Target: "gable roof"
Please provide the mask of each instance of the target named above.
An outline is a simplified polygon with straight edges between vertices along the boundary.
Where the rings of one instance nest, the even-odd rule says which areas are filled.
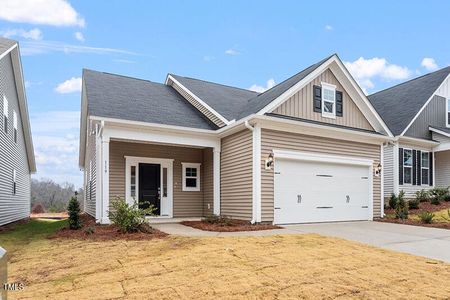
[[[213,124],[171,87],[166,85],[145,80],[128,77],[102,72],[84,69],[83,72],[83,81],[87,99],[87,114],[93,116],[113,118],[127,120],[203,129],[217,129],[217,127]]]
[[[211,82],[203,80],[171,74],[169,74],[190,91],[211,107],[221,115],[230,121],[238,118],[243,109],[248,104],[248,100],[259,94],[253,91]]]
[[[262,109],[292,87],[311,73],[321,65],[335,55],[334,54],[310,66],[303,70],[271,88],[264,92],[248,100],[247,104],[244,108],[239,115],[239,118],[242,118],[252,114],[256,113]]]
[[[30,172],[35,174],[36,170],[36,164],[33,144],[28,109],[27,100],[25,91],[24,80],[21,61],[20,56],[19,46],[16,41],[0,37],[0,60],[9,54],[10,54],[13,70],[16,89],[19,105],[19,112],[23,130],[28,163]]]
[[[394,135],[401,135],[415,117],[430,98],[435,92],[450,73],[450,66],[442,69],[419,77],[378,92],[368,96],[369,100],[381,116]]]

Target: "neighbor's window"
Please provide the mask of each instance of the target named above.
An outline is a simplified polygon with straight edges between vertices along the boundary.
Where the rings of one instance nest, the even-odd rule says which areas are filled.
[[[183,174],[182,178],[183,182],[183,191],[200,191],[200,168],[201,164],[197,163],[182,163],[182,170]]]
[[[89,164],[89,199],[92,200],[93,196],[93,184],[92,180],[93,174],[92,165],[92,161],[90,161]]]
[[[421,170],[422,184],[425,185],[429,185],[429,153],[427,152],[422,152],[421,156]]]
[[[321,84],[322,88],[322,116],[324,117],[335,118],[336,114],[336,87],[333,85],[332,85],[324,83]]]
[[[403,182],[406,184],[411,184],[412,182],[412,157],[412,150],[410,149],[404,149],[403,154],[403,175],[404,173],[403,179],[404,177]]]
[[[4,126],[4,132],[7,133],[8,133],[8,113],[9,115],[8,108],[8,101],[4,95],[3,98],[3,104]]]
[[[450,127],[450,97],[448,100],[447,98],[447,103],[446,118],[446,123],[447,127]]]
[[[17,143],[17,139],[18,129],[17,131],[18,125],[17,114],[15,110],[13,110],[13,126],[14,130],[13,134],[14,142]]]
[[[16,195],[17,184],[16,183],[16,171],[17,170],[13,169],[13,179],[12,177],[13,181],[13,195]]]

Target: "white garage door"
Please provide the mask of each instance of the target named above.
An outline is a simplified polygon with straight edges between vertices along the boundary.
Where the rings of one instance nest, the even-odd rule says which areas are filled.
[[[371,190],[370,170],[369,166],[328,162],[307,161],[287,159],[277,159],[275,168],[274,222],[279,224],[358,220],[370,220],[371,208],[369,201],[371,197],[370,188]]]

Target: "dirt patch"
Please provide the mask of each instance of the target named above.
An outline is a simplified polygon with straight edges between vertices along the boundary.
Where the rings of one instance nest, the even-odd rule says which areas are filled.
[[[185,221],[181,222],[181,224],[205,231],[226,232],[251,231],[269,230],[276,229],[280,229],[283,228],[275,225],[267,224],[251,224],[250,222],[239,220],[230,220],[228,224],[209,223],[202,221]]]
[[[65,227],[59,230],[49,238],[60,238],[84,240],[104,240],[102,241],[111,240],[146,240],[165,237],[169,234],[165,233],[153,228],[148,232],[141,232],[141,231],[130,233],[122,233],[115,225],[105,225],[97,224],[94,218],[86,214],[81,214],[82,229],[72,230],[67,227]]]
[[[49,219],[60,220],[68,218],[68,213],[66,212],[62,212],[60,213],[32,213],[30,216],[31,219]]]

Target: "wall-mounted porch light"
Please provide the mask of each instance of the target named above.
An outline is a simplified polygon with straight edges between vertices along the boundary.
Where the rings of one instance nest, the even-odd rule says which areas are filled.
[[[272,152],[271,152],[268,157],[269,158],[265,160],[265,168],[266,170],[270,170],[272,168],[273,164],[273,158],[274,156]]]
[[[375,176],[378,177],[381,175],[382,167],[381,163],[380,163],[375,167],[374,172],[375,170]]]

